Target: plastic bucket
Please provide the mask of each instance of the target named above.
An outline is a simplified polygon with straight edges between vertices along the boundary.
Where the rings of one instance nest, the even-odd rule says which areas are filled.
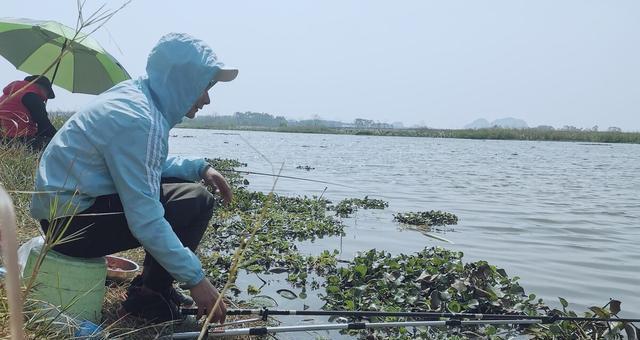
[[[87,259],[71,257],[53,251],[49,251],[38,271],[30,298],[46,302],[55,306],[71,317],[82,320],[87,320],[99,324],[102,318],[102,308],[106,290],[105,283],[107,268],[105,257]],[[24,271],[24,277],[25,283],[29,280],[40,253],[41,248],[33,248],[30,253]]]

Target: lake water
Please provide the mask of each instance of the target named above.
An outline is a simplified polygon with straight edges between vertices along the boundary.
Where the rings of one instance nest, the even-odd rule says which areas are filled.
[[[280,178],[275,191],[287,195],[320,195],[327,186],[324,197],[336,202],[344,198],[382,198],[390,203],[386,210],[360,210],[354,218],[345,219],[347,236],[340,238],[327,238],[301,246],[309,254],[324,249],[340,249],[342,259],[350,259],[359,251],[375,248],[397,253],[410,253],[435,245],[464,252],[466,261],[486,260],[506,270],[510,276],[519,276],[526,293],[534,293],[553,306],[558,306],[557,296],[565,297],[573,310],[584,311],[588,306],[603,305],[611,298],[622,300],[622,317],[640,317],[640,171],[640,145],[476,140],[279,133],[261,132],[174,129],[170,144],[170,154],[239,159],[248,164],[247,170],[270,173],[284,164],[282,174],[344,184],[357,189]],[[415,231],[401,230],[398,223],[393,222],[392,212],[442,210],[456,214],[460,221],[453,229],[439,235],[453,242],[449,244],[425,236]],[[264,176],[249,175],[250,189],[269,191],[273,180]],[[302,302],[283,301],[280,307],[302,308]],[[283,284],[262,291],[272,297]],[[314,167],[312,171],[296,169],[298,165]],[[318,307],[312,299],[303,303]]]

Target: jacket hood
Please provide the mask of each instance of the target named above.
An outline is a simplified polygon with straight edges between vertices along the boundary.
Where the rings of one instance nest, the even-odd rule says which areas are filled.
[[[20,81],[21,80],[17,80],[9,83],[9,85],[5,86],[3,90],[2,88],[2,94],[4,94],[6,96],[10,95],[13,91],[13,87],[17,85]]]
[[[20,89],[28,85],[29,81],[21,80],[13,81],[3,88],[3,95],[8,96]],[[48,98],[46,91],[34,84],[33,84],[22,91],[22,94],[26,94],[28,92],[33,92],[40,96],[45,102]]]
[[[17,89],[20,87],[17,87],[21,84],[27,83],[24,81],[13,81],[3,88],[3,94],[5,95],[9,95]]]
[[[158,43],[149,54],[146,68],[147,74],[146,82],[153,98],[152,99],[171,127],[181,122],[185,115],[207,88],[210,81],[214,79],[217,73],[224,66],[218,60],[216,55],[210,47],[202,41],[183,33],[171,33],[162,37]]]

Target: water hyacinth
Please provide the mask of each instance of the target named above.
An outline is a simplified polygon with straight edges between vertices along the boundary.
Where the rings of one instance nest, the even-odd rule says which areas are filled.
[[[326,277],[325,294],[321,297],[326,303],[325,310],[406,311],[429,311],[459,313],[504,314],[514,314],[532,316],[546,315],[577,316],[576,312],[568,311],[566,300],[561,299],[563,311],[553,310],[533,294],[527,295],[516,277],[510,278],[504,270],[482,261],[463,263],[463,253],[437,247],[424,249],[416,254],[392,256],[389,252],[372,250],[358,254],[349,266],[337,269],[336,273]],[[618,323],[611,328],[605,323],[563,321],[549,325],[538,324],[525,328],[518,326],[492,326],[445,328],[436,328],[413,330],[400,328],[376,330],[366,334],[350,331],[363,338],[434,339],[475,339],[484,335],[492,339],[507,339],[520,334],[527,334],[536,339],[589,339],[607,334],[612,339],[622,339],[621,332],[633,334],[633,325]],[[604,307],[594,307],[583,316],[607,318],[620,312],[620,301],[613,300]],[[382,320],[372,318],[370,322],[398,321],[402,318],[386,317]]]
[[[315,168],[307,165],[300,165],[296,166],[296,169],[304,170],[308,171],[315,170]]]
[[[410,212],[394,214],[394,220],[403,223],[413,225],[438,226],[452,225],[456,225],[458,222],[458,217],[451,213],[440,211],[430,210],[432,211],[418,212]]]
[[[378,199],[371,199],[366,196],[365,195],[364,199],[353,198],[345,199],[341,201],[335,206],[329,206],[328,209],[336,211],[336,215],[342,217],[347,217],[356,211],[360,208],[367,209],[384,209],[388,207],[388,202]]]
[[[372,209],[385,209],[389,203],[374,199],[347,199],[334,206],[328,200],[317,197],[292,197],[266,194],[249,190],[247,181],[236,172],[229,171],[236,176],[229,178],[235,191],[232,205],[217,210],[212,221],[216,232],[207,234],[200,248],[200,257],[208,275],[218,287],[226,282],[231,264],[233,251],[247,236],[248,228],[270,199],[263,224],[251,243],[247,245],[245,256],[239,268],[261,280],[242,287],[234,286],[231,290],[237,297],[244,288],[250,298],[247,302],[250,306],[274,308],[278,304],[274,298],[304,299],[310,290],[319,292],[327,310],[434,311],[498,314],[515,314],[538,315],[549,313],[571,316],[577,314],[567,309],[553,310],[533,294],[526,294],[517,277],[509,277],[505,271],[484,261],[463,263],[463,253],[440,248],[426,248],[415,254],[393,256],[386,251],[369,250],[361,253],[345,265],[338,263],[338,250],[325,250],[314,256],[302,255],[296,243],[334,235],[344,235],[345,225],[329,211],[346,217],[359,208]],[[565,322],[548,325],[538,325],[529,327],[491,326],[417,330],[400,328],[367,332],[352,331],[355,336],[388,338],[471,339],[481,337],[505,339],[513,335],[528,334],[538,339],[565,338],[579,332],[587,335],[578,338],[588,338],[608,332],[613,339],[630,326],[619,324],[606,331],[606,324]],[[423,227],[457,224],[458,218],[453,213],[433,211],[395,214],[395,221]],[[276,290],[278,296],[260,295],[262,286],[268,283],[260,276],[285,274],[284,286]],[[614,303],[604,307],[595,307],[585,315],[615,315],[619,310],[619,304]],[[227,160],[210,160],[220,169],[232,170],[245,164]],[[384,318],[376,321],[391,321],[399,318]],[[292,292],[291,287],[301,288],[302,292]]]
[[[298,250],[295,242],[311,240],[327,236],[344,235],[344,225],[338,220],[326,214],[328,201],[315,197],[292,197],[273,195],[263,226],[257,233],[252,243],[248,244],[244,260],[239,266],[247,272],[268,274],[279,273],[288,273],[287,279],[293,286],[306,286],[308,273],[315,272],[321,273],[335,267],[337,252],[325,251],[316,256],[304,256]],[[231,205],[217,209],[212,221],[216,233],[206,234],[200,247],[203,266],[216,283],[223,284],[227,280],[233,252],[247,235],[247,228],[260,212],[269,198],[267,194],[246,189],[248,182],[237,172],[228,170],[247,165],[234,160],[208,160],[217,169],[233,175],[228,179],[234,190],[234,199]],[[240,293],[239,288],[235,287],[233,293]]]

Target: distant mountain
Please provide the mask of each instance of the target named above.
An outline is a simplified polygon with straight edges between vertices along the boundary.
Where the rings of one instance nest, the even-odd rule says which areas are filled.
[[[496,127],[504,128],[519,129],[524,128],[528,128],[528,125],[525,120],[509,117],[505,118],[497,119],[490,123],[485,119],[481,118],[476,120],[471,123],[464,126],[465,129],[480,129]]]
[[[495,120],[491,123],[491,126],[497,126],[503,128],[513,128],[515,129],[528,128],[528,124],[523,120],[515,118],[507,117],[508,118],[504,118]]]
[[[464,126],[465,129],[478,129],[489,128],[492,126],[491,125],[486,119],[482,118],[474,120],[472,123],[471,123]]]

